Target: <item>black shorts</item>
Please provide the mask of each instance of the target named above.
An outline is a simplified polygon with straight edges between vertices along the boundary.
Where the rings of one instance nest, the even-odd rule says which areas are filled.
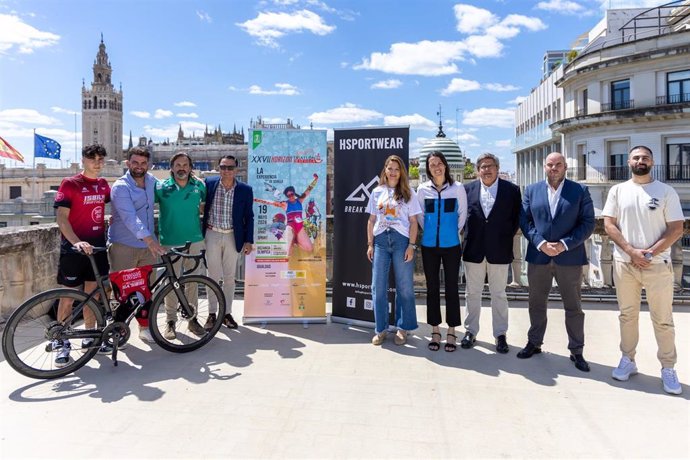
[[[63,252],[60,256],[58,269],[57,280],[58,284],[68,287],[76,287],[80,286],[86,281],[95,281],[96,279],[94,274],[88,257],[80,253],[68,252]],[[106,251],[94,254],[97,267],[100,272],[101,276],[109,274],[109,265]]]

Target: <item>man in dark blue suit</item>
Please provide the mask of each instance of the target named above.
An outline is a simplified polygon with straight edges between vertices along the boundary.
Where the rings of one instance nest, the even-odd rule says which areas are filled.
[[[239,326],[231,315],[235,289],[235,278],[237,262],[240,254],[248,255],[252,252],[254,219],[253,208],[253,190],[249,185],[237,181],[235,177],[237,164],[235,157],[226,154],[219,162],[220,176],[211,177],[206,180],[207,195],[202,224],[202,229],[204,233],[207,253],[208,273],[212,279],[221,281],[223,292],[226,299],[226,314],[222,321],[225,326],[234,329]],[[204,326],[207,330],[211,329],[216,320],[217,305],[209,305],[209,317]]]
[[[482,153],[475,162],[479,179],[465,185],[468,203],[468,214],[465,230],[463,257],[466,279],[466,305],[467,315],[465,321],[466,332],[460,347],[467,349],[473,346],[478,332],[484,282],[488,274],[488,284],[491,297],[492,323],[497,353],[508,353],[509,349],[506,337],[508,326],[508,301],[505,289],[507,282],[508,270],[513,257],[513,239],[519,227],[519,220],[521,205],[521,196],[519,187],[498,177],[500,163],[498,158],[490,153]]]
[[[584,338],[584,313],[581,307],[582,266],[588,263],[584,243],[594,230],[594,208],[587,186],[565,179],[567,165],[564,156],[558,152],[554,152],[545,157],[544,168],[547,179],[527,187],[524,194],[520,219],[520,226],[529,243],[526,256],[528,268],[530,328],[528,334],[528,344],[518,353],[517,358],[526,359],[540,352],[547,323],[547,302],[553,279],[557,281],[565,310],[565,322],[569,340],[570,359],[574,362],[577,369],[587,373],[590,369],[583,356]]]

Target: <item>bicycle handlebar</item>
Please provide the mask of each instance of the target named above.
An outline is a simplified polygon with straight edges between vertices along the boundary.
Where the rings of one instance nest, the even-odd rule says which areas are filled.
[[[207,264],[205,256],[206,250],[201,250],[199,254],[190,254],[187,252],[191,246],[191,242],[186,242],[185,246],[176,247],[172,248],[160,257],[165,258],[170,258],[171,263],[175,263],[181,258],[189,258],[194,259],[195,263],[191,269],[183,271],[186,273],[196,271],[202,260],[205,268],[207,268]],[[102,247],[92,246],[93,254],[107,251],[108,247]],[[72,246],[73,250],[79,253],[83,253],[79,248]],[[89,254],[83,254],[88,256]]]

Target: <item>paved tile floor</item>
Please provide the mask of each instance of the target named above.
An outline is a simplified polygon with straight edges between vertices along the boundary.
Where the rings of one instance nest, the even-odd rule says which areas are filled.
[[[640,373],[624,384],[609,377],[619,358],[616,304],[603,303],[586,304],[587,357],[593,372],[581,374],[568,359],[562,309],[555,302],[549,312],[550,321],[542,354],[522,362],[514,356],[525,341],[528,319],[525,302],[511,302],[510,355],[494,354],[490,310],[484,307],[477,347],[452,353],[427,351],[429,326],[423,323],[404,347],[394,346],[391,335],[382,348],[370,345],[371,330],[339,324],[241,326],[236,332],[223,328],[215,340],[197,352],[178,355],[147,346],[134,335],[117,368],[105,357],[98,357],[75,375],[51,381],[32,381],[14,372],[0,356],[0,456],[4,458],[91,458],[498,458],[690,458],[690,306],[677,306],[675,317],[679,361],[677,368],[685,393],[673,397],[662,392],[653,334],[648,312],[641,315],[641,338],[637,360]],[[235,302],[236,317],[242,317],[242,302]],[[423,304],[418,310],[421,321],[426,317]]]

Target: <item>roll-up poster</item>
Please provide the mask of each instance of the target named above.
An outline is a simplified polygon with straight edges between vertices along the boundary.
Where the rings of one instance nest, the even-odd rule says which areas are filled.
[[[246,258],[244,322],[300,320],[325,321],[326,287],[326,190],[327,156],[326,130],[250,130],[248,180],[254,191],[255,237],[255,250]]]
[[[374,323],[373,303],[371,294],[372,266],[366,256],[367,241],[366,227],[369,216],[366,209],[371,191],[378,185],[378,180],[386,158],[391,154],[399,155],[407,166],[409,157],[409,127],[376,128],[336,129],[334,133],[334,233],[332,317],[333,321]],[[394,305],[394,282],[391,276],[389,284],[389,304]]]

